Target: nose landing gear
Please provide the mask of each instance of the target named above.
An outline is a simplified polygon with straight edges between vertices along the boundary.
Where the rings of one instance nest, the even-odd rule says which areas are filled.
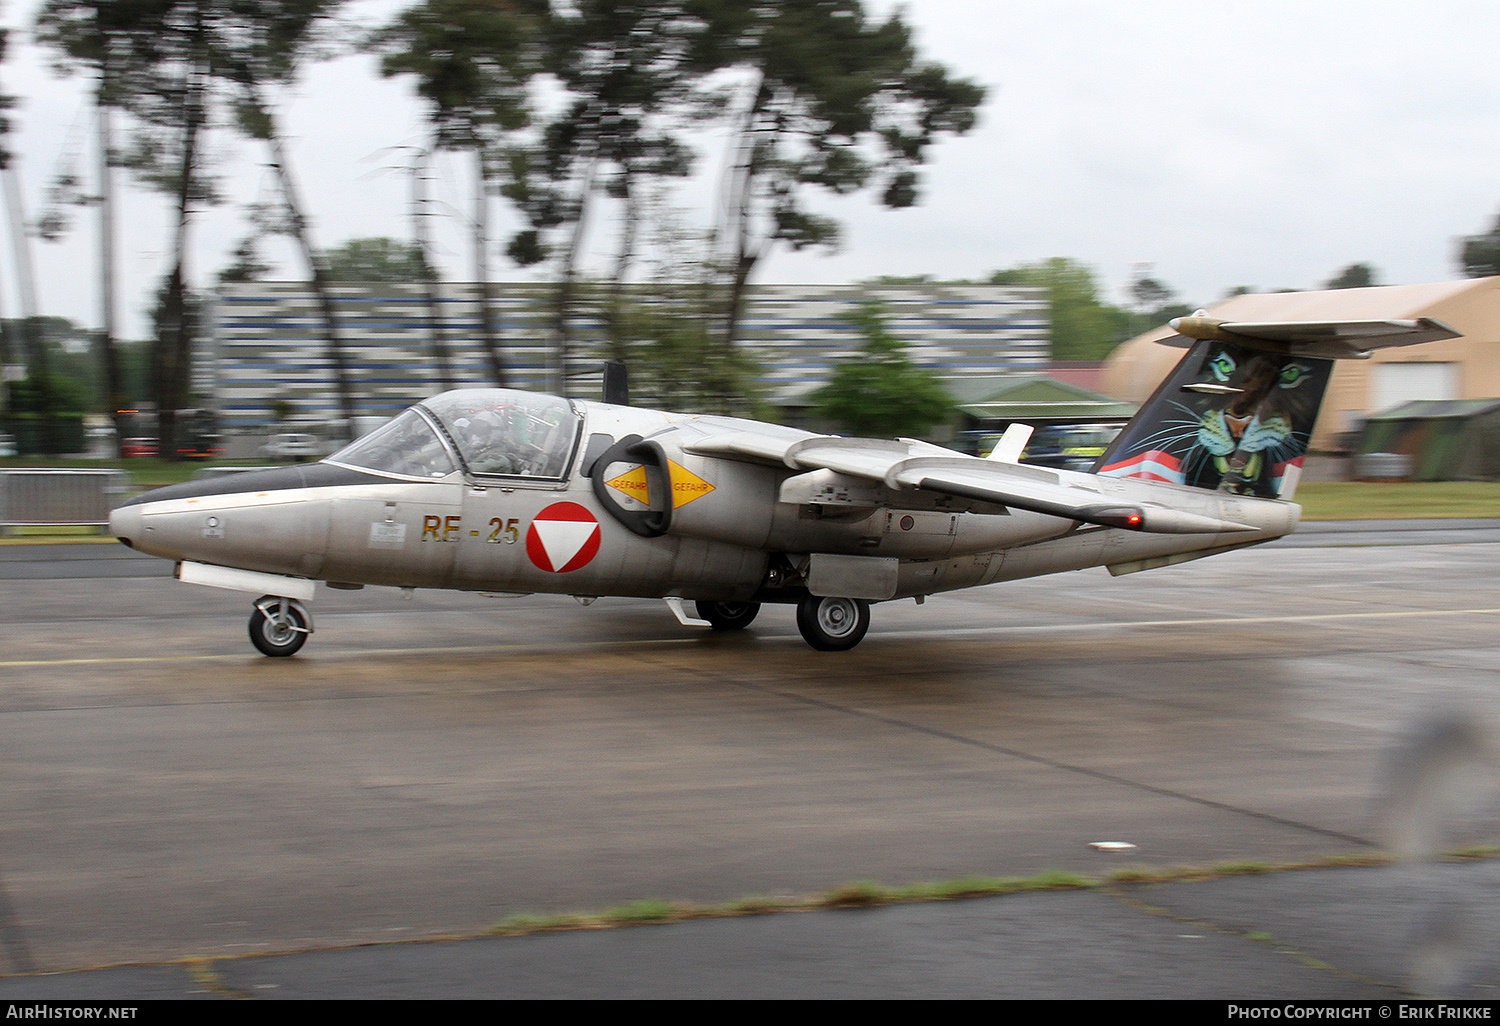
[[[303,646],[312,630],[311,617],[298,600],[266,594],[256,601],[249,623],[249,636],[255,647],[265,655],[275,657],[291,656]]]

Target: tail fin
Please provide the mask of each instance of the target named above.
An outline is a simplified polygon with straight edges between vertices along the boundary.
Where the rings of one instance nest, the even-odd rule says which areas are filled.
[[[1192,348],[1095,465],[1093,472],[1107,476],[1144,478],[1261,497],[1290,499],[1294,493],[1335,358],[1364,358],[1372,348],[1459,337],[1455,330],[1433,320],[1404,321],[1232,323],[1196,316],[1173,321],[1174,328],[1198,341],[1177,337],[1166,341]]]

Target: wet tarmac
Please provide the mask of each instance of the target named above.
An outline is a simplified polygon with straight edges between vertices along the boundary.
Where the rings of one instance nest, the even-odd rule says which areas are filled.
[[[1500,550],[1485,522],[1397,536],[1358,527],[1119,579],[1092,570],[879,607],[869,639],[852,653],[816,654],[800,643],[789,610],[771,608],[740,638],[683,629],[659,603],[605,599],[584,610],[567,598],[492,599],[451,593],[319,592],[316,636],[294,660],[263,660],[248,649],[245,596],[172,582],[167,565],[107,546],[59,546],[43,560],[0,546],[7,602],[0,625],[0,998],[203,996],[747,996],[1398,997],[1414,989],[1487,1000],[1495,985],[1496,863],[1335,868],[1169,883],[508,938],[477,937],[509,914],[602,910],[644,898],[714,905],[752,894],[811,895],[859,878],[892,884],[1065,869],[1099,879],[1119,867],[1307,862],[1374,850],[1396,836],[1419,848],[1493,842],[1496,811],[1491,733],[1500,718]],[[1425,788],[1414,821],[1384,781],[1402,750]],[[1436,722],[1468,742],[1421,748]],[[1090,847],[1107,839],[1136,845],[1122,856]]]

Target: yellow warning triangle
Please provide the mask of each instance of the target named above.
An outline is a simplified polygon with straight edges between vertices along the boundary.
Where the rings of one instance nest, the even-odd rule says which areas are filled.
[[[679,508],[715,490],[714,486],[673,461],[668,460],[670,477],[673,495],[673,509]]]
[[[679,508],[715,490],[715,486],[673,461],[668,460],[674,509]],[[645,466],[638,466],[606,482],[608,486],[647,506],[651,505],[649,482]]]
[[[645,505],[650,506],[649,486],[645,466],[638,466],[606,482],[607,486],[614,488],[631,498]]]

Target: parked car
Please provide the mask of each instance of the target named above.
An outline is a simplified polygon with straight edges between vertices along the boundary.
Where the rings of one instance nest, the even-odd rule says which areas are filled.
[[[15,440],[9,433],[4,432],[0,432],[0,457],[12,456],[16,456],[18,453]]]
[[[131,437],[124,439],[121,448],[121,455],[128,458],[135,457],[149,457],[158,455],[158,439],[151,437]]]
[[[324,455],[322,444],[315,435],[301,433],[285,433],[272,436],[261,448],[261,452],[273,459],[298,461],[315,460]]]

